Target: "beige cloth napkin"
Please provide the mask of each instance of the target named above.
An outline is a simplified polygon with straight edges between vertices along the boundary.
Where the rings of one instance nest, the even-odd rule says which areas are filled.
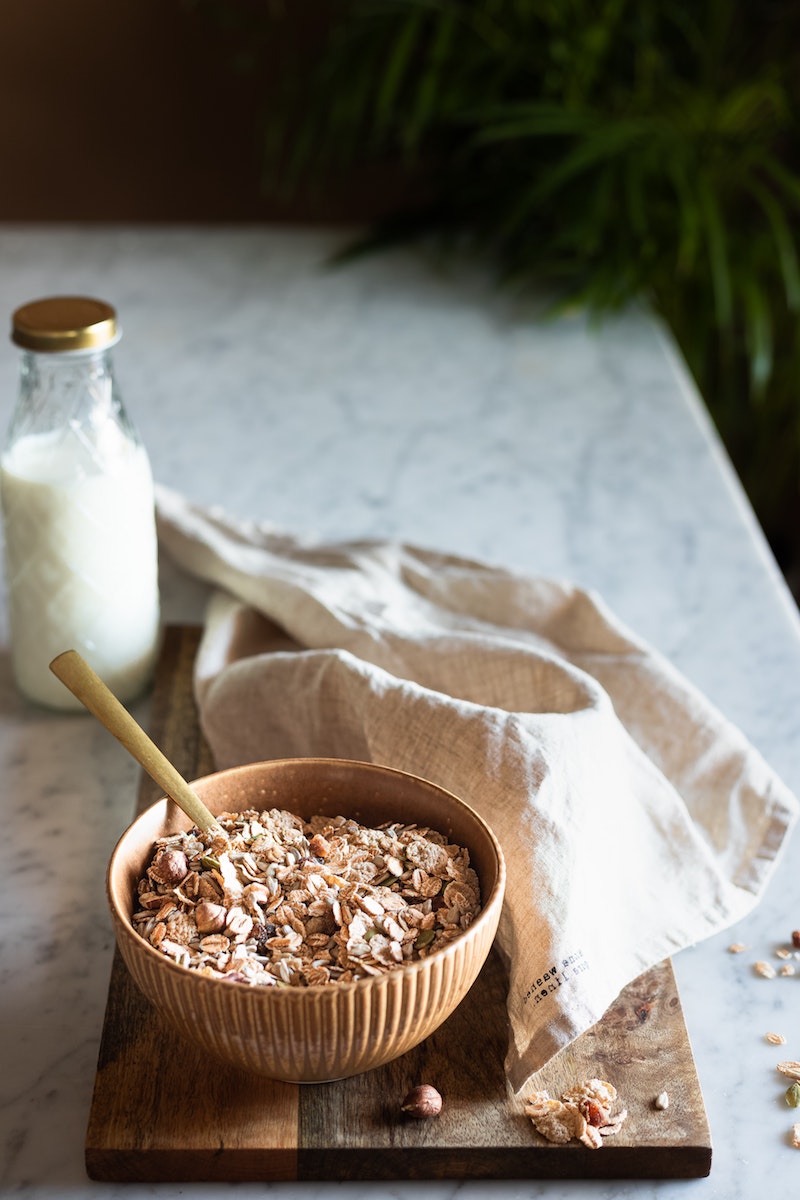
[[[497,941],[509,965],[507,1078],[515,1092],[558,1051],[597,1021],[626,984],[648,967],[742,918],[757,903],[797,814],[797,802],[745,738],[659,654],[621,625],[597,596],[565,583],[532,578],[426,549],[383,541],[315,545],[192,503],[159,487],[158,512],[161,545],[185,570],[216,586],[198,656],[196,687],[202,725],[219,768],[273,757],[319,755],[370,760],[422,775],[467,799],[493,826],[507,857],[508,887]]]

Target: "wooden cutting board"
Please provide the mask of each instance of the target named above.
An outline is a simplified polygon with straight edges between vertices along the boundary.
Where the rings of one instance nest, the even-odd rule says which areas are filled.
[[[594,1152],[575,1142],[559,1146],[545,1142],[506,1091],[502,1066],[506,1048],[505,971],[493,953],[467,998],[436,1033],[401,1059],[364,1075],[325,1085],[292,1085],[262,1079],[219,1065],[163,1024],[132,982],[117,951],[113,965],[86,1140],[85,1161],[90,1178],[108,1181],[250,1181],[523,1178],[688,1178],[708,1175],[712,1161],[709,1127],[671,964],[666,960],[628,986],[600,1021],[538,1074],[536,1086],[556,1095],[582,1079],[598,1076],[613,1082],[630,1114],[621,1132]],[[200,631],[192,627],[173,627],[167,631],[152,698],[151,736],[189,780],[214,770],[199,728],[190,679]],[[432,1082],[445,1098],[439,1118],[415,1122],[398,1111],[403,1095],[418,1082]],[[142,776],[137,812],[159,798],[156,784]],[[670,1107],[658,1111],[653,1099],[666,1090]]]

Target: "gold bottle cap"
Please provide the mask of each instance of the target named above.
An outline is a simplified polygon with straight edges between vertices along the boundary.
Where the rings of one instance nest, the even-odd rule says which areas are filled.
[[[56,296],[27,303],[13,313],[11,340],[24,349],[49,353],[62,353],[76,350],[103,349],[117,341],[119,335],[115,310],[111,305],[93,298],[77,296]]]

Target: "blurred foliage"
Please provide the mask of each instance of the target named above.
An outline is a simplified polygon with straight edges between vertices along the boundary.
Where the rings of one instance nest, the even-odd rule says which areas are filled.
[[[265,114],[262,133],[266,175],[289,189],[370,162],[399,162],[424,183],[424,201],[399,210],[373,230],[367,244],[374,249],[398,239],[433,235],[458,252],[485,255],[508,286],[546,288],[601,315],[642,296],[670,324],[779,558],[800,548],[800,367],[798,235],[800,184],[797,137],[800,82],[800,4],[787,0],[321,0],[314,56],[284,56],[284,69],[268,81],[273,102]],[[195,5],[234,25],[246,49],[287,37],[305,4],[259,0],[196,0]]]

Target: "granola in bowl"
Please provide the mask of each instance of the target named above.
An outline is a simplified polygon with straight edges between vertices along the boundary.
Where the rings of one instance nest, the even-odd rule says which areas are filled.
[[[148,868],[138,883],[133,925],[139,935],[178,964],[202,974],[257,986],[303,987],[346,982],[381,974],[430,955],[466,930],[481,910],[479,882],[466,849],[452,844],[434,829],[394,821],[372,829],[346,817],[314,816],[307,821],[285,810],[274,809],[222,814],[217,818],[224,834],[215,837],[195,830],[158,839]]]

